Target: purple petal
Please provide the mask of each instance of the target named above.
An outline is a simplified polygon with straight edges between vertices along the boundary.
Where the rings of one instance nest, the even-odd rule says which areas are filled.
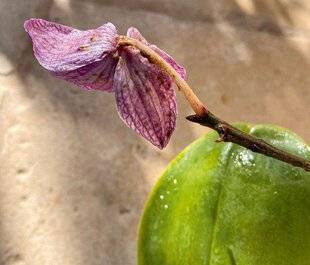
[[[183,79],[186,79],[187,77],[186,71],[184,67],[179,64],[168,54],[162,50],[160,49],[155,45],[150,45],[151,48],[157,53],[167,62],[178,72]]]
[[[113,92],[113,78],[118,60],[119,59],[111,55],[107,55],[104,60],[95,62],[91,64],[87,65],[75,70],[64,72],[58,73],[54,73],[55,76],[65,80],[73,83],[85,89],[92,90],[99,90],[109,92]]]
[[[127,31],[127,36],[138,40],[143,43],[147,45],[149,45],[149,44],[146,39],[142,36],[138,29],[137,29],[134,27],[130,27]]]
[[[165,148],[175,127],[176,121],[176,105],[175,90],[173,89],[171,79],[155,65],[150,64],[148,60],[136,53],[123,51],[122,56],[116,68],[114,79],[114,87],[119,115],[127,125],[160,149]]]
[[[58,77],[72,82],[86,89],[96,89],[112,91],[113,76],[117,61],[112,54],[116,51],[117,39],[117,32],[115,26],[110,23],[105,24],[97,29],[82,31],[69,27],[40,19],[31,19],[25,22],[24,27],[33,41],[33,47],[34,53],[37,59],[42,66]]]
[[[130,27],[127,31],[127,36],[138,40],[147,45],[148,45],[157,53],[167,62],[178,72],[183,79],[186,79],[186,71],[184,67],[179,64],[168,54],[162,50],[157,47],[156,45],[150,44],[146,41],[146,40],[136,28],[132,27]]]

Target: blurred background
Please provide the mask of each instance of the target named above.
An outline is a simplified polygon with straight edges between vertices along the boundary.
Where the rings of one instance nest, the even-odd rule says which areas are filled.
[[[113,94],[84,91],[63,81],[54,79],[35,61],[30,40],[23,29],[23,21],[31,17],[39,17],[83,29],[94,28],[108,21],[114,23],[123,35],[130,26],[136,26],[148,40],[168,52],[187,69],[189,83],[210,109],[221,117],[231,122],[242,121],[253,123],[274,123],[295,131],[309,143],[310,139],[310,0],[156,0],[88,0],[0,0],[0,200],[0,265],[134,265],[136,261],[136,249],[137,227],[148,192],[169,161],[188,144],[208,130],[188,122],[183,118],[192,112],[182,96],[178,93],[179,115],[176,131],[165,151],[160,151],[135,135],[118,117]]]

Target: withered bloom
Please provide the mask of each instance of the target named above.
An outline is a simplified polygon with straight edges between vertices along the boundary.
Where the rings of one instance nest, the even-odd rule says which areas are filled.
[[[112,23],[107,23],[98,28],[84,31],[40,19],[31,19],[25,22],[24,27],[32,39],[34,53],[40,64],[52,74],[57,77],[73,83],[88,90],[92,89],[115,93],[116,102],[119,115],[128,126],[153,144],[161,149],[166,146],[176,125],[176,117],[177,113],[175,92],[171,78],[157,66],[148,61],[136,48],[130,46],[120,47],[117,44],[119,36],[115,27]],[[127,32],[127,36],[138,40],[149,46],[173,67],[184,79],[186,75],[185,69],[181,66],[169,55],[154,45],[148,43],[136,28],[130,27]]]

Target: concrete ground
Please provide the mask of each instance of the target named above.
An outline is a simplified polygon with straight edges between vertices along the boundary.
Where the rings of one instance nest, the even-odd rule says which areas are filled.
[[[243,121],[254,123],[274,123],[291,129],[310,142],[310,4],[308,0],[191,0],[160,0],[156,1],[140,0],[88,0],[0,0],[0,8],[0,206],[0,265],[133,265],[136,261],[136,248],[137,226],[147,194],[171,158],[196,138],[205,133],[207,129],[187,122],[183,117],[192,113],[182,96],[178,93],[179,115],[177,128],[168,147],[163,151],[158,150],[137,136],[123,124],[116,113],[114,95],[98,92],[88,92],[52,77],[38,65],[32,54],[30,42],[22,27],[24,20],[31,17],[39,17],[86,29],[95,27],[109,21],[117,25],[122,34],[130,25],[139,28],[146,38],[171,54],[186,67],[191,85],[210,109],[230,122]]]

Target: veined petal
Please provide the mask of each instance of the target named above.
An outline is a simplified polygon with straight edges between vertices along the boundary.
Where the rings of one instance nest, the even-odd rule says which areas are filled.
[[[167,62],[178,72],[183,79],[186,79],[186,71],[184,67],[179,64],[168,54],[162,50],[157,47],[156,45],[150,44],[147,41],[142,35],[139,31],[139,30],[133,27],[130,27],[127,31],[127,36],[138,40],[147,45],[157,53]]]
[[[70,82],[85,89],[92,90],[99,90],[109,92],[113,92],[113,79],[118,59],[111,55],[106,55],[104,60],[95,62],[72,71],[54,73],[55,76]]]
[[[34,53],[37,59],[42,66],[58,77],[72,82],[86,89],[97,89],[111,91],[112,89],[113,76],[117,61],[112,54],[116,51],[117,37],[117,32],[115,27],[112,23],[107,23],[96,29],[83,31],[55,23],[46,21],[41,19],[31,19],[25,22],[24,27],[28,33],[32,40]]]
[[[176,104],[175,91],[172,86],[172,82],[170,78],[155,65],[150,63],[140,55],[124,51],[115,71],[114,87],[119,115],[127,125],[160,149],[165,148],[175,127],[176,121]]]
[[[187,77],[186,71],[184,67],[179,64],[168,54],[164,51],[160,49],[155,45],[150,45],[150,49],[151,48],[157,53],[167,62],[178,72],[183,79],[186,79]]]
[[[33,47],[35,55],[40,63],[48,70],[55,72],[70,71],[100,60],[107,54],[116,50],[116,43],[117,33],[113,24],[109,23],[105,24],[97,29],[82,31],[58,24],[40,19],[31,19],[25,22],[24,26],[33,41]]]

